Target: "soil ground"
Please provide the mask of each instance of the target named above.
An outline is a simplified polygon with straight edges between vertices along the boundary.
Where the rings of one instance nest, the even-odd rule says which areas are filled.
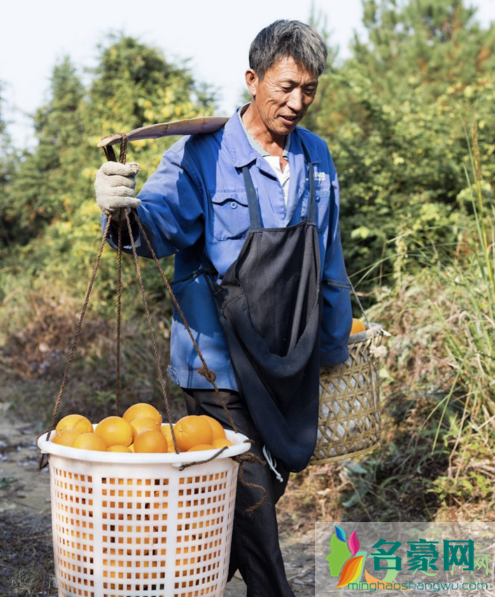
[[[22,423],[6,416],[0,416],[0,597],[57,597],[53,560],[51,525],[49,476],[48,467],[38,473],[38,461],[39,453],[35,443],[37,435],[42,431],[35,426]],[[281,515],[280,520],[280,540],[288,577],[296,597],[309,597],[314,595],[314,533],[310,524],[298,525],[299,530],[295,534],[291,516]],[[245,585],[241,578],[235,577],[227,586],[225,597],[246,597]],[[291,499],[291,481],[282,502],[288,504]]]

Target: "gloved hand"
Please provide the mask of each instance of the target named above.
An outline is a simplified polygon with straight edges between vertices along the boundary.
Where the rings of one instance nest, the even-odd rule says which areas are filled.
[[[139,170],[139,164],[133,162],[128,164],[124,164],[109,161],[103,164],[97,173],[95,180],[96,201],[102,212],[116,221],[120,220],[123,208],[128,212],[132,208],[136,208],[140,205],[141,201],[134,196],[135,192],[136,182],[135,178]]]

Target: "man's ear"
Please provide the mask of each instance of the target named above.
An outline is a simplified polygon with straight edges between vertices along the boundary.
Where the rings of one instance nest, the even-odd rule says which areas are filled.
[[[253,69],[248,69],[245,74],[245,78],[248,89],[254,99],[256,96],[258,81],[258,77],[256,73]]]

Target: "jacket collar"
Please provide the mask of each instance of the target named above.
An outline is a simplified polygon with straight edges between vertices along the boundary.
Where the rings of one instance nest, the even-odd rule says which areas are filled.
[[[259,155],[251,145],[244,131],[238,115],[238,109],[227,122],[225,126],[224,133],[228,149],[232,159],[233,165],[237,168],[241,168],[257,160]]]

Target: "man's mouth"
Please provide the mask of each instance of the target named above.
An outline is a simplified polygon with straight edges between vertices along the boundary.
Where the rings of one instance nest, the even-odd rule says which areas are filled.
[[[299,117],[298,116],[290,115],[279,115],[279,117],[282,121],[288,125],[290,125],[296,123],[299,119]]]

